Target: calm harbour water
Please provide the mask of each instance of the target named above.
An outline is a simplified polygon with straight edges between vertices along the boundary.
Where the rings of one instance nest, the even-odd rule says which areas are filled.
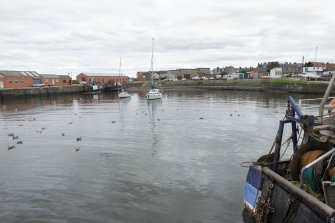
[[[0,108],[0,222],[176,222],[180,223],[193,222],[242,222],[241,213],[243,205],[242,191],[247,169],[239,166],[242,161],[252,161],[269,150],[277,130],[279,120],[284,116],[286,104],[286,95],[271,96],[265,93],[253,92],[218,91],[209,92],[197,91],[186,92],[164,92],[163,99],[147,102],[144,97],[145,93],[133,93],[131,99],[118,100],[116,94],[102,95],[90,95],[60,96],[53,98],[34,98],[2,102]],[[8,133],[15,133],[23,143],[17,144]],[[15,149],[7,150],[10,145],[15,145]]]

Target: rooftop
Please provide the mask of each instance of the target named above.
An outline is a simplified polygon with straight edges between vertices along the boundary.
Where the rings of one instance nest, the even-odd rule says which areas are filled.
[[[96,77],[101,77],[116,76],[126,76],[123,74],[107,73],[89,73],[84,72],[80,73],[83,74],[87,76]]]
[[[27,77],[38,78],[40,77],[38,73],[34,71],[15,71],[1,70],[0,73],[2,76],[7,77]]]

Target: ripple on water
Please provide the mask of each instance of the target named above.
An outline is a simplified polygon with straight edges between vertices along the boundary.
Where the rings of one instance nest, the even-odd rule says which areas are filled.
[[[269,149],[277,129],[278,122],[286,108],[286,98],[270,98],[261,93],[215,91],[211,92],[190,92],[166,92],[163,100],[147,102],[141,92],[133,94],[131,100],[118,102],[116,95],[82,96],[64,96],[50,99],[36,98],[11,102],[0,105],[0,142],[3,146],[0,152],[0,219],[4,222],[178,222],[241,222],[242,192],[246,169],[240,167],[240,162],[252,160]],[[8,152],[7,147],[14,141],[7,135],[13,131],[23,143]]]

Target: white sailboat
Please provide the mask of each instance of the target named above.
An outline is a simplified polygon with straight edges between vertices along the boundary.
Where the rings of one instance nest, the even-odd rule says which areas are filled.
[[[156,99],[160,99],[162,98],[162,94],[159,89],[154,86],[153,75],[153,59],[154,43],[154,39],[152,39],[152,49],[151,66],[151,81],[150,83],[151,87],[146,95],[147,99],[150,100]]]
[[[118,93],[118,96],[120,99],[125,98],[129,98],[130,96],[130,95],[124,88],[122,84],[123,83],[119,83],[121,84],[121,92]],[[121,58],[120,58],[119,73],[119,78],[121,75]]]
[[[120,94],[119,92],[119,96],[120,100],[122,98],[127,98],[131,97],[129,93],[124,89],[122,87]]]

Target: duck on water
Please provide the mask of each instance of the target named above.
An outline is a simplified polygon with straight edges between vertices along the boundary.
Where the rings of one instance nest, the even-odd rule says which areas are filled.
[[[292,97],[288,97],[287,109],[283,119],[279,121],[279,127],[272,147],[269,152],[248,166],[249,170],[247,175],[243,193],[244,197],[244,208],[242,214],[244,222],[305,222],[309,223],[328,222],[335,222],[335,122],[334,103],[328,103],[332,100],[329,96],[333,87],[335,80],[334,74],[323,97],[324,98],[315,99],[318,103],[318,114],[312,114],[306,115],[302,113],[303,103],[301,99],[298,105]],[[287,149],[281,149],[283,141],[284,128],[287,124],[291,133],[286,141],[292,145],[293,155],[287,159],[282,158]]]

